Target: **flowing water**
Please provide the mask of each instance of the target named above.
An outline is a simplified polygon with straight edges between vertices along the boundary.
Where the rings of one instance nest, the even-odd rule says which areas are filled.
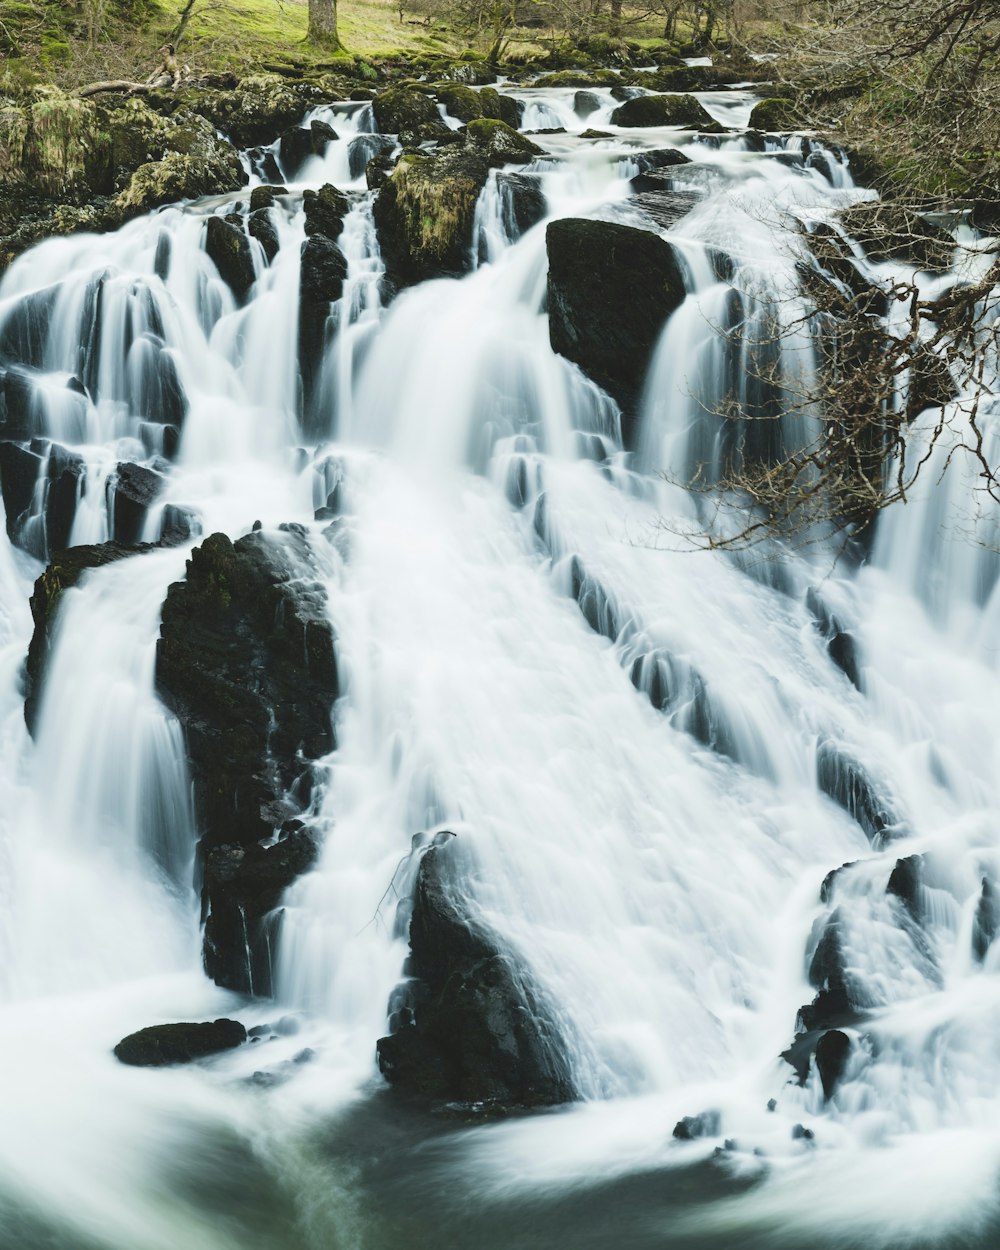
[[[617,405],[547,345],[545,223],[518,235],[509,189],[494,173],[479,203],[472,273],[421,284],[385,308],[364,161],[384,144],[366,106],[331,104],[310,116],[333,123],[341,138],[303,166],[272,213],[281,246],[271,266],[256,245],[253,297],[240,308],[203,249],[208,215],[246,210],[246,194],[166,209],[109,235],[50,240],[14,264],[0,287],[0,344],[28,378],[30,433],[79,457],[71,542],[101,542],[112,533],[116,466],[139,461],[168,476],[142,537],[155,541],[172,507],[204,534],[304,522],[328,587],[343,685],[320,803],[322,859],[286,896],[275,1002],[245,1001],[208,983],[201,971],[193,863],[196,835],[179,727],[156,700],[153,669],[160,605],[192,542],[91,571],[63,601],[34,743],[23,726],[20,668],[32,627],[27,601],[49,537],[46,448],[22,551],[0,540],[0,1245],[103,1250],[461,1247],[746,1247],[995,1246],[1000,1238],[1000,948],[973,949],[982,881],[999,875],[997,521],[974,510],[968,463],[941,448],[908,502],[882,518],[870,560],[856,570],[823,545],[738,560],[684,542],[704,524],[703,496],[684,484],[717,481],[733,453],[731,425],[718,414],[733,389],[747,414],[769,415],[760,358],[779,318],[781,387],[807,392],[817,366],[798,274],[807,226],[862,198],[841,155],[798,139],[708,138],[670,130],[617,131],[607,90],[578,113],[573,91],[523,89],[524,129],[562,127],[526,172],[540,180],[548,216],[598,216],[661,231],[682,254],[689,296],[661,332],[632,453],[623,450]],[[552,1113],[470,1127],[400,1107],[377,1075],[373,1051],[407,952],[396,911],[413,881],[412,840],[445,828],[458,835],[464,909],[488,924],[549,1005],[583,1101]],[[306,438],[298,422],[297,311],[303,188],[329,180],[353,194],[342,244],[350,268],[317,384],[315,430]],[[799,1087],[785,1061],[816,945],[834,915],[854,998],[865,1008],[841,1087],[828,1103],[814,1069]],[[122,1035],[151,1023],[229,1014],[251,1024],[285,1020],[278,1038],[189,1069],[128,1070],[110,1052]],[[659,225],[629,193],[643,151],[673,146],[691,159],[672,179],[689,212]],[[885,888],[899,856],[924,856],[915,915]],[[766,426],[785,448],[805,444],[823,417],[805,405]],[[738,91],[700,97],[724,125],[745,128],[753,98]],[[709,1109],[719,1112],[719,1135],[685,1144],[671,1138],[676,1120]],[[820,625],[833,619],[853,637],[854,682],[834,663]],[[278,149],[246,157],[254,180],[283,175]],[[992,454],[997,428],[987,399],[980,414]],[[336,489],[337,523],[312,518]]]

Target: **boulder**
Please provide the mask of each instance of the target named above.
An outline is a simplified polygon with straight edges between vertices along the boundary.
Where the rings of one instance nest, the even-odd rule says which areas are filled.
[[[247,1040],[246,1028],[238,1021],[222,1018],[212,1022],[167,1024],[148,1027],[127,1036],[114,1047],[114,1054],[121,1063],[132,1066],[155,1067],[186,1063],[237,1048]]]
[[[214,156],[206,157],[170,152],[162,160],[141,165],[133,174],[128,185],[115,201],[115,207],[127,217],[145,214],[162,205],[239,190],[246,183],[246,174],[234,150],[222,150]]]
[[[307,236],[322,235],[335,242],[344,229],[344,220],[350,209],[350,203],[346,195],[331,184],[325,184],[317,190],[309,189],[303,193],[303,205],[305,217],[305,232]]]
[[[996,887],[990,878],[983,876],[981,886],[981,891],[974,915],[972,939],[972,954],[977,962],[982,963],[1000,927],[1000,903]]]
[[[644,95],[628,100],[617,108],[611,116],[611,124],[632,128],[659,127],[683,127],[687,129],[712,129],[716,124],[697,99],[690,95]]]
[[[113,541],[124,544],[136,544],[140,541],[149,509],[163,491],[165,484],[163,476],[154,470],[136,463],[122,461],[108,484],[108,499],[111,516],[111,534]]]
[[[523,103],[508,95],[502,94],[492,87],[486,87],[478,91],[482,117],[495,119],[502,121],[515,130],[520,126],[524,111]]]
[[[470,87],[460,84],[436,84],[434,91],[435,97],[449,115],[459,121],[466,123],[482,117],[483,112],[480,94]]]
[[[280,247],[278,233],[269,208],[260,208],[248,214],[247,229],[249,235],[260,243],[269,265],[275,258]]]
[[[578,90],[574,96],[574,110],[578,117],[585,118],[602,108],[603,99],[592,91]]]
[[[441,275],[459,276],[470,269],[476,205],[488,177],[489,165],[483,154],[454,146],[432,157],[409,153],[404,154],[378,194],[373,210],[389,283],[399,288]]]
[[[254,188],[251,192],[249,206],[251,214],[259,210],[275,207],[279,199],[288,195],[287,189],[281,186],[264,185]]]
[[[332,303],[341,298],[348,271],[347,261],[337,244],[323,234],[315,234],[307,238],[301,249],[298,355],[302,386],[304,420],[307,433],[311,433],[310,421],[313,408],[313,399],[326,338],[326,328]]]
[[[716,1110],[710,1110],[694,1116],[685,1116],[675,1125],[672,1135],[675,1139],[687,1141],[702,1138],[719,1136],[722,1130],[722,1120],[720,1112]]]
[[[180,100],[185,108],[204,117],[216,128],[222,131],[237,148],[241,149],[270,144],[290,127],[298,123],[309,108],[322,100],[321,94],[309,84],[292,82],[277,75],[256,75],[243,78],[231,90],[189,89],[180,91]]]
[[[547,204],[540,177],[536,175],[506,172],[498,172],[497,177],[497,184],[502,196],[509,202],[511,216],[518,235],[522,235],[543,220],[547,214]]]
[[[500,166],[511,163],[528,163],[536,157],[544,155],[544,150],[503,121],[489,118],[481,118],[469,123],[466,129],[466,142],[476,151],[482,154],[490,166]]]
[[[777,133],[790,131],[801,127],[801,120],[792,102],[787,99],[771,97],[761,100],[754,107],[750,115],[749,128],[767,133]]]
[[[205,251],[216,267],[220,276],[230,288],[238,303],[244,303],[255,280],[253,254],[243,228],[218,216],[210,216],[207,221],[205,237]]]
[[[392,87],[378,94],[372,104],[375,120],[379,131],[384,134],[398,134],[404,130],[416,128],[424,124],[440,122],[440,116],[434,100],[422,92],[403,87]]]
[[[390,1019],[390,1034],[377,1042],[379,1068],[392,1087],[421,1099],[456,1101],[509,1109],[553,1105],[573,1099],[575,1092],[557,1033],[533,989],[500,948],[494,936],[464,913],[455,884],[460,871],[454,837],[440,833],[432,846],[424,851],[417,870],[409,932],[410,950],[408,969],[411,979],[399,990]]]
[[[332,710],[338,691],[332,627],[326,609],[326,594],[316,577],[308,538],[300,526],[285,526],[269,535],[258,529],[233,543],[224,534],[213,534],[191,552],[185,579],[170,586],[164,606],[156,660],[157,691],[184,728],[204,862],[221,846],[250,848],[271,836],[310,802],[314,779],[313,763],[333,748]],[[247,993],[269,981],[264,967],[247,966],[246,937],[235,950],[219,936],[230,931],[222,920],[212,921],[212,913],[226,915],[232,895],[215,895],[213,886],[225,883],[218,873],[206,873],[204,903],[207,916],[206,969],[221,984]],[[257,851],[248,851],[250,865],[255,866]],[[255,933],[252,948],[261,949]]]
[[[318,120],[313,120],[309,127],[295,126],[283,132],[279,141],[279,153],[282,169],[287,177],[294,179],[306,161],[313,157],[322,157],[330,143],[339,139],[336,131],[326,123]]]
[[[635,415],[650,360],[665,320],[685,299],[684,275],[673,246],[655,234],[615,223],[578,219],[565,219],[549,223],[546,236],[549,262],[548,293],[550,343],[555,351],[572,361],[616,398],[626,416]]]
[[[816,1067],[819,1074],[825,1098],[829,1101],[841,1080],[846,1068],[851,1049],[851,1041],[847,1034],[839,1030],[829,1030],[820,1037],[816,1045],[815,1056]]]

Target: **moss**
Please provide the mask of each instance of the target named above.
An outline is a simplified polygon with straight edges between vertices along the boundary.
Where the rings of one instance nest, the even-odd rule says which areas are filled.
[[[467,125],[467,141],[485,154],[490,164],[501,165],[507,163],[527,162],[537,156],[544,155],[543,149],[503,121],[490,118],[482,118],[471,122]]]
[[[29,127],[27,115],[23,109],[10,100],[0,100],[0,178],[11,179],[19,174]]]
[[[616,109],[611,118],[612,124],[628,127],[674,126],[695,128],[708,131],[721,130],[696,98],[690,95],[651,95],[630,99]]]
[[[752,111],[749,122],[751,128],[771,133],[796,129],[801,124],[801,120],[791,100],[773,97],[760,100]]]
[[[610,86],[621,85],[623,79],[619,73],[609,70],[580,71],[576,70],[565,70],[544,75],[536,80],[535,87],[552,87],[583,88],[595,86]]]
[[[24,149],[24,162],[34,184],[47,193],[56,195],[68,192],[83,180],[86,162],[87,144],[94,126],[95,114],[94,106],[85,101],[51,90],[31,106],[29,130]]]
[[[478,93],[468,86],[446,83],[435,85],[435,96],[451,116],[463,122],[470,122],[483,116],[482,104]]]

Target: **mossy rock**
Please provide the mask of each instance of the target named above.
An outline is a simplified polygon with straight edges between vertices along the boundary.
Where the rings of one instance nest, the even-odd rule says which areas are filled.
[[[116,206],[129,216],[139,215],[160,206],[213,194],[222,194],[240,189],[248,181],[245,171],[233,152],[232,160],[225,156],[208,160],[171,151],[162,161],[147,163],[136,170],[124,191],[117,197]]]
[[[490,118],[482,118],[469,123],[466,129],[466,142],[485,156],[489,164],[499,166],[510,163],[525,163],[545,154],[543,149],[503,121]]]
[[[464,123],[481,118],[483,111],[479,93],[467,86],[460,84],[436,84],[434,93],[439,103],[444,106],[449,115]]]
[[[559,88],[580,88],[622,85],[623,81],[622,75],[615,71],[605,69],[589,71],[571,70],[563,70],[541,76],[535,81],[534,86],[542,88],[552,87]]]
[[[440,122],[440,116],[433,99],[419,91],[402,87],[393,87],[377,95],[372,105],[377,126],[382,134],[398,134],[405,130],[415,129],[425,124]]]
[[[322,92],[310,84],[290,82],[278,76],[262,75],[243,78],[233,90],[186,90],[178,96],[183,107],[206,118],[240,149],[271,143],[284,131],[301,120],[308,108],[325,98]]]
[[[524,105],[511,96],[502,94],[494,88],[488,86],[481,89],[478,93],[482,117],[498,120],[505,122],[515,130],[519,127],[523,115]]]
[[[773,97],[760,100],[753,108],[749,121],[749,127],[767,133],[779,133],[801,128],[802,122],[793,102],[787,99]]]
[[[632,128],[661,127],[681,127],[709,131],[717,125],[698,100],[690,95],[657,94],[637,97],[626,101],[615,110],[610,119],[612,124]]]

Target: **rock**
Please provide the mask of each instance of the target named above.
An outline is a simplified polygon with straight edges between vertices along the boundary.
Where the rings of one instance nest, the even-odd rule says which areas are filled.
[[[486,87],[478,93],[482,117],[489,118],[502,121],[515,130],[520,126],[524,110],[524,104],[508,95],[503,94],[491,87]]]
[[[582,88],[597,86],[616,86],[622,84],[622,78],[619,73],[609,70],[583,71],[575,70],[561,70],[538,77],[533,85],[540,88],[549,87]]]
[[[386,152],[372,158],[365,167],[366,184],[370,190],[380,190],[388,180],[396,164],[396,159]]]
[[[225,134],[237,148],[242,149],[270,144],[284,131],[298,123],[309,107],[321,101],[323,96],[309,84],[294,83],[277,75],[245,76],[232,90],[186,89],[181,91],[180,99],[186,109],[200,114]]]
[[[275,206],[279,198],[288,195],[286,188],[273,186],[261,186],[254,188],[251,192],[249,205],[251,214],[260,210],[268,209]]]
[[[154,1067],[186,1063],[236,1048],[246,1041],[247,1035],[244,1026],[237,1021],[223,1018],[212,1022],[167,1024],[148,1027],[125,1037],[114,1049],[114,1054],[124,1065]]]
[[[831,659],[857,689],[861,690],[860,663],[857,642],[854,635],[846,629],[822,599],[818,590],[814,587],[809,587],[806,597],[806,605],[827,645],[827,651]]]
[[[1000,927],[1000,900],[995,886],[989,877],[982,877],[981,892],[974,915],[972,938],[972,951],[974,959],[981,964],[985,960],[987,953]]]
[[[350,141],[348,149],[349,172],[352,179],[358,178],[365,173],[370,162],[377,157],[387,156],[393,152],[395,145],[392,140],[379,135],[360,135]]]
[[[12,442],[0,443],[0,482],[5,506],[7,535],[13,541],[17,541],[23,520],[30,511],[34,498],[36,486],[44,463],[44,457],[36,452]]]
[[[855,204],[841,212],[841,223],[849,235],[862,246],[870,259],[877,262],[898,260],[916,265],[923,270],[941,272],[951,268],[955,246],[952,237],[903,204],[888,199]]]
[[[851,1046],[850,1038],[840,1030],[831,1030],[824,1033],[816,1045],[815,1058],[816,1066],[820,1077],[825,1098],[829,1100],[835,1091],[843,1075],[850,1054]]]
[[[635,414],[650,360],[665,320],[685,299],[684,277],[673,246],[655,234],[614,223],[577,219],[565,219],[549,223],[546,236],[549,261],[548,293],[550,342],[554,350],[575,363],[617,399],[627,417]]]
[[[719,1136],[721,1132],[721,1115],[718,1111],[710,1110],[695,1116],[685,1116],[676,1124],[673,1130],[673,1137],[678,1140],[694,1140],[699,1138]]]
[[[482,117],[483,112],[480,94],[470,87],[460,84],[437,84],[434,90],[436,98],[450,116],[461,122],[466,123]]]
[[[654,170],[664,170],[690,164],[691,160],[682,152],[675,148],[662,148],[638,153],[635,158],[641,173],[648,173]]]
[[[325,184],[317,190],[307,189],[303,195],[303,205],[305,217],[305,232],[307,236],[322,235],[334,242],[339,238],[344,228],[344,220],[350,209],[350,203],[345,194],[331,184]]]
[[[247,229],[250,236],[258,241],[263,249],[268,263],[272,263],[276,256],[280,246],[277,230],[271,215],[271,209],[261,208],[250,213],[247,222]]]
[[[312,554],[304,530],[290,525],[273,534],[257,530],[233,543],[223,534],[213,534],[191,552],[185,580],[170,586],[164,606],[156,660],[157,691],[184,728],[204,862],[221,846],[252,848],[308,805],[313,785],[313,763],[333,748],[332,709],[338,690],[332,628],[327,614],[325,590],[315,579]],[[268,981],[267,969],[247,966],[244,941],[234,951],[218,935],[227,913],[229,896],[212,894],[223,878],[214,870],[206,875],[206,969],[219,983],[245,992]],[[285,854],[304,863],[298,840],[266,863],[269,874]],[[246,850],[247,874],[259,870],[257,851]]]
[[[165,135],[160,148],[149,161],[138,166],[115,200],[115,207],[126,216],[140,215],[160,205],[238,190],[246,184],[247,176],[235,147],[217,136],[213,128],[203,118],[191,116],[177,123],[174,130]]]
[[[42,556],[69,547],[73,524],[83,483],[86,475],[86,465],[82,456],[53,443],[49,448],[47,463],[47,484],[44,504],[45,526],[45,545]]]
[[[579,117],[584,118],[599,110],[603,104],[602,98],[594,93],[586,90],[578,90],[574,96],[574,111]]]
[[[548,211],[546,198],[542,188],[541,179],[536,175],[505,172],[498,172],[497,183],[501,193],[508,201],[513,222],[519,236],[525,233],[544,219]]]
[[[483,118],[469,123],[466,129],[466,140],[475,150],[480,151],[491,166],[500,166],[510,163],[528,163],[537,156],[545,155],[544,150],[503,121],[487,118]]]
[[[398,134],[404,130],[416,128],[427,123],[436,123],[441,120],[433,99],[421,92],[402,87],[392,87],[377,95],[372,104],[375,120],[379,131],[384,134]]]
[[[831,741],[827,740],[820,743],[817,749],[817,783],[820,789],[848,812],[859,824],[872,844],[878,847],[890,839],[900,823],[899,818],[877,792],[871,779],[859,763]]]
[[[589,128],[581,132],[580,139],[594,140],[611,139],[615,137],[612,132]]]
[[[790,100],[781,98],[765,98],[754,106],[749,121],[749,128],[766,133],[777,133],[790,131],[801,127],[801,121],[794,106]]]
[[[401,988],[390,1021],[391,1034],[379,1040],[377,1050],[380,1070],[391,1085],[418,1098],[478,1103],[505,1108],[522,1108],[559,1104],[576,1096],[559,1040],[542,1004],[504,956],[494,937],[464,914],[453,886],[459,869],[454,837],[439,835],[434,844],[423,853],[417,872],[409,933],[411,955],[407,967],[412,979]]]
[[[438,147],[450,144],[463,142],[463,134],[452,129],[442,121],[424,123],[418,127],[406,128],[399,132],[399,143],[405,149],[417,149],[425,146],[434,145]]]
[[[301,249],[298,355],[303,391],[303,416],[306,432],[312,434],[311,420],[315,387],[325,345],[326,327],[332,303],[341,298],[348,270],[347,261],[337,244],[323,234],[315,234],[307,238]]]
[[[918,919],[921,911],[920,902],[921,868],[924,860],[920,854],[897,859],[886,886],[886,894],[897,897],[913,918]]]
[[[314,119],[308,127],[294,126],[283,132],[279,141],[279,154],[282,170],[288,178],[294,179],[306,161],[313,157],[322,157],[330,143],[339,139],[336,131],[326,123]]]
[[[147,546],[128,547],[119,543],[108,542],[94,545],[79,545],[58,553],[35,582],[30,604],[34,627],[28,650],[25,675],[24,717],[29,732],[34,734],[44,678],[48,662],[60,601],[64,591],[77,585],[87,571],[153,548]]]
[[[470,269],[476,205],[488,177],[489,165],[483,156],[462,148],[450,148],[432,157],[405,153],[379,192],[373,210],[388,278],[397,288],[442,275],[459,276]]]
[[[111,529],[113,541],[131,545],[140,541],[149,509],[163,491],[166,482],[161,474],[145,466],[130,462],[118,463],[116,472],[108,484],[108,500],[111,513]]]
[[[160,528],[159,543],[165,547],[179,546],[201,534],[202,530],[200,519],[194,511],[183,506],[167,504],[162,511]]]
[[[291,819],[282,826],[277,842],[270,846],[226,844],[208,850],[204,866],[203,894],[208,904],[204,954],[206,971],[218,983],[256,996],[270,996],[274,989],[272,978],[280,914],[276,911],[287,888],[301,875],[315,865],[318,849],[312,833],[299,820]]]
[[[256,278],[253,262],[253,254],[244,231],[229,221],[217,216],[210,216],[207,221],[205,239],[205,251],[213,262],[222,278],[230,288],[238,303],[244,303]]]
[[[715,125],[714,121],[697,99],[689,95],[647,95],[628,100],[615,110],[611,117],[612,124],[624,127],[638,128],[668,126],[692,129],[709,129]]]

